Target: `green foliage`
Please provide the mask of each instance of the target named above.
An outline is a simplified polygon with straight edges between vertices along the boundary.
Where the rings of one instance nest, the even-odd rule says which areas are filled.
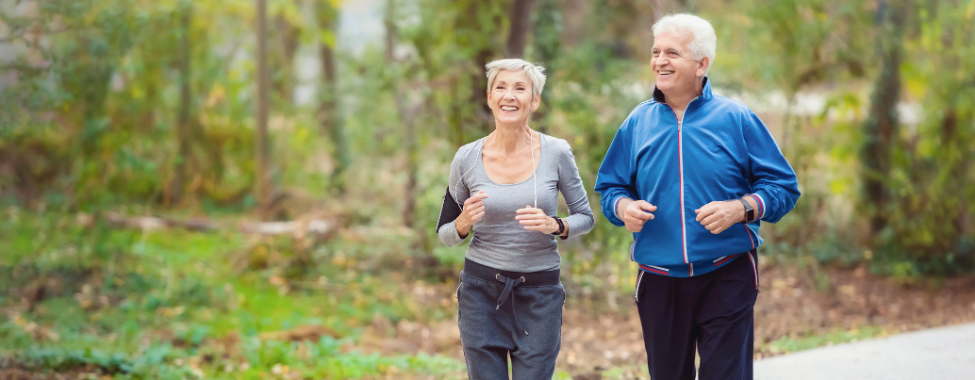
[[[484,109],[483,61],[504,57],[512,1],[381,1],[390,38],[359,46],[336,28],[351,2],[270,0],[272,178],[279,189],[275,219],[323,216],[339,223],[326,238],[249,237],[233,232],[135,231],[105,221],[109,212],[127,215],[207,216],[233,225],[254,209],[254,4],[240,1],[55,0],[38,2],[36,11],[1,11],[2,42],[15,56],[0,65],[13,80],[0,83],[0,274],[0,307],[12,307],[47,280],[45,297],[33,303],[35,309],[0,321],[0,340],[23,361],[47,369],[90,366],[121,378],[190,378],[186,362],[218,351],[213,343],[235,332],[243,342],[229,354],[248,363],[215,360],[199,367],[206,378],[256,377],[285,367],[311,377],[395,377],[394,371],[450,375],[459,363],[439,357],[370,355],[340,350],[374,320],[435,322],[451,318],[452,306],[419,307],[408,299],[415,280],[453,282],[463,263],[465,246],[443,248],[433,230],[455,148],[484,136],[495,128]],[[780,1],[728,0],[693,6],[717,28],[718,52],[710,77],[719,93],[745,98],[769,126],[798,175],[804,197],[779,224],[762,226],[763,253],[812,267],[816,288],[828,292],[830,282],[820,265],[852,266],[861,263],[902,283],[917,283],[922,277],[961,275],[975,271],[975,165],[975,96],[972,71],[975,1],[914,2],[902,34],[901,97],[902,124],[888,147],[891,168],[880,178],[891,197],[882,201],[863,198],[865,144],[876,137],[866,126],[882,59],[876,43],[892,34],[876,20],[891,2],[815,0]],[[606,149],[631,108],[650,96],[652,76],[648,67],[649,26],[660,10],[645,2],[603,0],[592,3],[536,0],[525,58],[546,66],[549,79],[533,127],[570,143],[585,186],[591,186]],[[571,300],[596,311],[631,291],[635,272],[627,254],[632,236],[600,215],[598,194],[589,192],[597,223],[591,234],[561,244],[563,279]],[[315,82],[311,104],[298,104],[293,94],[309,79],[304,57],[321,58],[324,46],[335,49],[336,83]],[[261,333],[310,325],[342,331],[342,337],[295,343],[259,338]],[[826,339],[811,337],[774,342],[783,352],[849,338],[845,335]],[[886,229],[864,237],[871,218],[886,214]],[[189,116],[188,135],[176,135],[181,113]],[[188,81],[190,99],[181,99],[180,81]],[[176,181],[179,166],[188,170],[183,182]],[[803,98],[824,98],[809,109]],[[311,360],[309,350],[330,359]]]
[[[180,231],[147,232],[112,230],[111,249],[120,251],[111,265],[79,262],[73,268],[55,256],[59,252],[78,252],[77,244],[85,244],[65,233],[54,235],[66,237],[48,242],[43,256],[25,255],[34,247],[15,247],[12,257],[20,258],[0,266],[4,281],[0,307],[7,309],[21,304],[21,297],[33,297],[38,286],[43,287],[43,298],[35,300],[33,311],[23,310],[0,320],[0,339],[4,356],[18,365],[37,371],[79,371],[132,379],[201,377],[208,378],[259,377],[261,373],[290,371],[317,378],[341,379],[377,376],[394,373],[443,376],[456,374],[463,365],[453,359],[422,354],[384,356],[345,349],[355,344],[363,326],[378,318],[387,320],[438,321],[451,317],[453,311],[439,307],[420,307],[406,295],[414,290],[400,273],[384,268],[414,258],[398,256],[385,259],[374,251],[389,252],[403,237],[393,234],[364,241],[354,237],[311,248],[315,265],[296,278],[283,278],[297,249],[288,239],[273,239],[250,248],[243,236],[236,234],[215,234]],[[339,339],[322,334],[305,342],[280,341],[264,334],[303,326],[321,326],[322,331],[341,331]],[[36,235],[46,216],[21,211],[17,225],[19,234]],[[252,250],[267,256],[267,266],[254,269],[240,267]],[[240,343],[228,347],[224,342],[231,336],[240,337]],[[10,225],[0,224],[0,230],[9,231]]]

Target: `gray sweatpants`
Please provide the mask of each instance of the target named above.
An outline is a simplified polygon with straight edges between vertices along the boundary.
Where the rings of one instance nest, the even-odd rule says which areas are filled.
[[[508,358],[510,354],[512,380],[552,379],[556,362],[561,345],[561,327],[565,294],[563,286],[558,280],[558,271],[531,273],[521,273],[496,270],[467,260],[457,292],[459,307],[459,328],[470,380],[493,380],[508,379]]]

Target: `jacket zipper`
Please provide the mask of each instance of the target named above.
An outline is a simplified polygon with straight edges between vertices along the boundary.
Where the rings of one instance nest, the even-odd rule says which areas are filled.
[[[689,263],[687,251],[686,226],[686,222],[684,206],[684,196],[682,146],[682,120],[686,117],[686,113],[689,107],[699,96],[694,98],[685,105],[683,118],[677,116],[676,112],[671,106],[678,124],[678,141],[679,163],[680,199],[681,221],[682,240],[683,258],[689,269],[689,276],[694,276],[693,270],[693,266]]]

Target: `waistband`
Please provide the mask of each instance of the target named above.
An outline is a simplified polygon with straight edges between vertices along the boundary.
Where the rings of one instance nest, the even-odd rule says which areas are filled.
[[[495,282],[501,284],[506,284],[502,278],[518,279],[525,278],[521,286],[535,286],[558,285],[560,282],[560,270],[556,270],[528,273],[501,270],[480,264],[465,258],[464,269],[464,273],[489,282]]]

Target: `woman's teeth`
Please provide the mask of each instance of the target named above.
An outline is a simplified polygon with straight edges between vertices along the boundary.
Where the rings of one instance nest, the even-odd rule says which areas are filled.
[[[518,110],[518,108],[513,106],[501,106],[501,110],[504,111],[514,111]]]

